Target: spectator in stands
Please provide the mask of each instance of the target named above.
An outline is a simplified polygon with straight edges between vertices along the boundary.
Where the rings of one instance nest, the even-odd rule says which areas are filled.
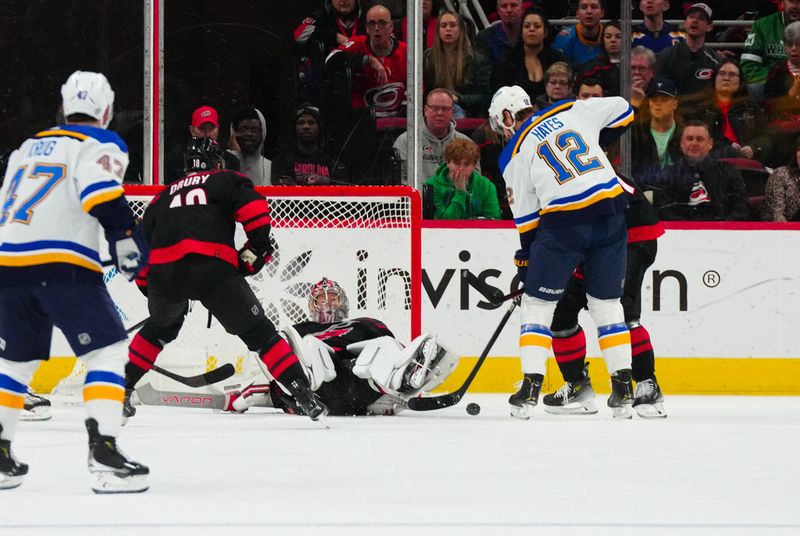
[[[700,94],[709,88],[713,86],[713,73],[719,64],[720,58],[716,53],[705,44],[707,35],[713,27],[711,9],[705,3],[695,3],[688,8],[684,26],[686,36],[685,40],[670,48],[663,50],[658,56],[656,67],[657,76],[664,78],[669,78],[675,83],[681,98],[694,94]]]
[[[366,29],[365,20],[358,0],[325,0],[325,5],[323,10],[303,20],[301,24],[294,30],[295,42],[301,45],[308,43],[321,43],[324,47],[325,54],[358,35],[366,35]]]
[[[454,96],[445,88],[435,88],[427,94],[424,109],[424,123],[421,128],[422,162],[421,167],[418,171],[417,176],[420,181],[424,181],[434,175],[439,165],[443,162],[445,149],[456,139],[463,139],[470,140],[467,136],[456,130],[456,126],[453,115]],[[408,153],[407,148],[407,132],[403,132],[394,143],[394,147],[400,154],[403,181],[407,174]],[[480,166],[478,162],[477,169],[480,173]]]
[[[770,140],[767,130],[766,118],[760,106],[748,96],[746,86],[743,81],[738,63],[732,59],[724,59],[715,71],[713,88],[707,91],[698,108],[697,116],[709,125],[714,143],[713,155],[719,158],[726,157],[739,157],[759,159],[766,153]]]
[[[584,78],[576,84],[577,86],[575,94],[577,100],[583,100],[594,97],[604,97],[604,89],[599,80],[592,78]]]
[[[794,142],[794,153],[786,165],[775,169],[770,175],[766,184],[765,197],[762,207],[762,219],[766,221],[784,222],[793,221],[800,221],[800,137]]]
[[[651,50],[641,46],[636,46],[631,51],[631,96],[630,101],[632,106],[637,109],[641,107],[651,82],[655,76],[656,56]]]
[[[406,73],[406,44],[392,37],[394,28],[389,10],[382,5],[375,5],[367,11],[367,36],[358,35],[336,49],[327,57],[326,64],[330,78],[336,79],[335,73],[342,73],[348,65],[352,74],[349,110],[340,110],[347,104],[336,101],[328,103],[326,122],[335,128],[332,132],[334,140],[333,149],[340,152],[354,182],[368,181],[372,167],[376,136],[375,118],[396,116],[402,114],[405,97]],[[339,95],[335,88],[330,91],[329,97]]]
[[[636,180],[641,183],[652,182],[652,178],[658,176],[664,168],[677,162],[680,156],[680,138],[676,113],[678,106],[677,90],[671,79],[654,79],[648,89],[646,102],[648,114],[638,114],[632,129],[632,172]]]
[[[219,142],[219,118],[217,110],[209,106],[201,106],[194,110],[191,116],[191,122],[189,126],[189,133],[191,137],[207,137]],[[166,156],[165,171],[166,175],[164,183],[185,176],[184,167],[184,154],[186,146],[186,140],[182,140],[180,144],[175,146]],[[232,154],[226,151],[224,155],[226,169],[239,170],[239,159]]]
[[[561,100],[571,98],[574,79],[574,72],[566,62],[556,62],[547,69],[544,76],[545,82],[545,94],[534,99],[534,102],[540,109],[545,108]]]
[[[478,145],[480,152],[480,165],[481,173],[491,181],[495,187],[501,214],[501,219],[508,220],[513,219],[507,195],[507,187],[498,163],[500,155],[504,149],[505,141],[501,135],[493,131],[489,121],[485,121],[481,126],[474,131],[471,137],[472,141]]]
[[[272,162],[272,184],[311,185],[327,184],[331,179],[342,180],[347,176],[343,165],[337,165],[326,151],[323,144],[321,117],[319,109],[305,102],[295,113],[295,124],[293,145],[280,150]]]
[[[800,132],[800,22],[794,22],[786,26],[784,33],[784,39],[787,55],[787,59],[774,67],[770,72],[765,87],[764,94],[770,125],[782,135],[776,137],[767,162],[773,165],[780,165],[789,160],[794,153],[794,139]]]
[[[582,71],[578,76],[578,83],[585,78],[592,78],[600,81],[606,96],[620,96],[620,71],[622,34],[619,21],[610,21],[604,25],[603,34],[603,48],[599,56],[582,67]]]
[[[565,28],[556,36],[553,47],[566,55],[572,67],[579,70],[585,64],[599,56],[602,49],[603,26],[600,22],[604,15],[604,8],[602,0],[580,0],[576,14],[579,21],[578,25]]]
[[[492,65],[502,57],[506,49],[511,49],[521,37],[521,23],[523,11],[521,0],[497,0],[497,11],[500,21],[491,25],[479,32],[476,38],[476,48]]]
[[[231,134],[228,151],[238,158],[240,164],[239,171],[250,178],[256,186],[265,186],[271,184],[271,161],[263,155],[264,145],[267,131],[266,122],[262,113],[257,108],[247,108],[239,113],[234,119],[231,129]]]
[[[658,177],[649,177],[650,182],[642,184],[643,190],[653,190],[653,204],[662,220],[723,221],[745,221],[749,219],[750,211],[746,201],[745,183],[737,169],[710,156],[713,140],[706,124],[697,120],[687,122],[681,136],[681,155],[676,163],[666,167]]]
[[[800,20],[800,0],[782,0],[782,11],[757,19],[754,24],[745,42],[745,48],[741,56],[741,63],[748,89],[749,94],[759,102],[763,101],[764,93],[764,85],[771,70],[785,62],[787,57],[783,39],[786,27],[793,22]]]
[[[490,69],[482,55],[474,50],[467,34],[467,29],[464,19],[454,11],[447,10],[440,13],[438,27],[433,47],[425,51],[423,56],[424,88],[440,87],[450,90],[455,97],[454,114],[455,119],[485,115],[490,91],[489,84]]]
[[[435,210],[434,219],[500,219],[500,212],[496,190],[491,181],[475,170],[480,158],[480,150],[474,142],[468,139],[457,139],[448,145],[444,153],[445,162],[440,165],[430,179],[424,183],[431,188]]]
[[[644,17],[644,22],[632,27],[632,47],[643,46],[657,54],[661,51],[677,44],[684,39],[683,33],[669,23],[664,20],[664,13],[669,7],[669,0],[640,0],[639,7]]]
[[[435,14],[439,13],[438,3],[431,0],[422,0],[422,18],[423,48],[426,49],[433,47],[438,28],[438,16]],[[404,16],[402,20],[400,40],[408,42],[407,16]]]
[[[553,64],[557,62],[567,62],[566,56],[551,47],[552,33],[548,20],[541,11],[532,9],[525,12],[522,21],[522,38],[516,46],[506,51],[501,58],[494,66],[492,72],[492,89],[496,91],[499,87],[517,85],[522,87],[531,98],[535,98],[545,93],[544,72]]]

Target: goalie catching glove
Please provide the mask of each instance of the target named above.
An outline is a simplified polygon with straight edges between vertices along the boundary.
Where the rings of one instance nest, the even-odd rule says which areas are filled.
[[[149,253],[149,248],[145,239],[141,224],[136,220],[131,228],[125,229],[107,229],[105,234],[109,245],[109,252],[113,263],[117,270],[130,281],[134,278],[139,269],[147,264]]]
[[[261,248],[255,248],[248,240],[238,253],[238,272],[244,276],[249,276],[257,274],[271,259],[274,250],[271,245]]]

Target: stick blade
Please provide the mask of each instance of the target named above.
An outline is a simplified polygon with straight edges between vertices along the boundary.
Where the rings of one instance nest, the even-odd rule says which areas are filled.
[[[193,379],[197,379],[197,385],[190,385],[194,387],[199,387],[224,381],[234,375],[236,371],[234,365],[227,363],[222,366],[199,376],[192,378]]]
[[[408,400],[408,409],[415,411],[428,411],[446,408],[456,405],[461,399],[464,393],[459,391],[445,395],[431,397],[415,398]]]

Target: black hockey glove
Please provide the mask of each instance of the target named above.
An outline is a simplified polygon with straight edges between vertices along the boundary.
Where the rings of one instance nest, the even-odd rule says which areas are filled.
[[[141,224],[136,220],[133,226],[127,229],[118,229],[106,230],[106,238],[109,244],[109,250],[112,262],[118,271],[130,281],[132,281],[139,269],[146,265],[149,255],[149,247],[144,236]]]
[[[526,279],[527,271],[529,263],[529,253],[527,250],[519,249],[515,252],[514,263],[517,268],[517,272],[519,277],[520,282],[524,284]]]
[[[274,250],[269,244],[264,250],[257,250],[251,246],[249,241],[238,251],[238,272],[244,276],[250,276],[258,273],[270,259]]]

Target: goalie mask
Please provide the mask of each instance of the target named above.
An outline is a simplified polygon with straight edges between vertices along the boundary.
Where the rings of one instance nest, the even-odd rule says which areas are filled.
[[[349,312],[349,305],[346,293],[342,287],[334,281],[324,278],[310,288],[308,303],[310,317],[312,321],[324,324],[338,322],[347,319]]]

